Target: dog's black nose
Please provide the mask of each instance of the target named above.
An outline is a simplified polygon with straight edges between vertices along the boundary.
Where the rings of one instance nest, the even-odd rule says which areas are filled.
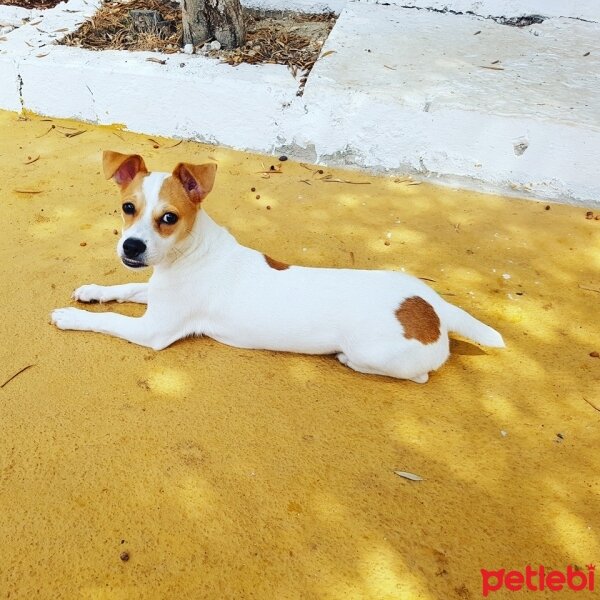
[[[123,243],[123,249],[124,253],[127,258],[134,259],[138,257],[146,251],[146,247],[145,243],[141,240],[136,238],[127,238]]]

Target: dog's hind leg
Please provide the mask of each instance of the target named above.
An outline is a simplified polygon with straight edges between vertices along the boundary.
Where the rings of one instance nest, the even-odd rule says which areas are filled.
[[[430,347],[413,343],[408,347],[404,345],[399,346],[397,342],[376,344],[347,349],[338,358],[341,362],[356,371],[363,373],[381,375],[403,379],[407,379],[420,384],[426,383],[429,378],[429,371],[435,370],[444,363],[449,353],[447,336],[439,341],[435,347]]]
[[[92,284],[81,286],[73,292],[72,298],[80,302],[91,303],[97,302],[101,303],[114,301],[121,302],[132,302],[136,303],[147,304],[147,294],[148,283],[134,283],[109,286],[104,286]]]

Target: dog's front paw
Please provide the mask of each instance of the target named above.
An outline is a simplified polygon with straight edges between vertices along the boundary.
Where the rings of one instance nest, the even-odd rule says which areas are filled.
[[[76,289],[72,294],[73,299],[80,302],[91,303],[102,302],[106,301],[103,293],[104,289],[104,286],[93,284],[84,285]]]
[[[90,313],[86,311],[75,308],[69,307],[54,310],[51,314],[51,322],[60,329],[65,330],[84,330],[88,329],[88,317]]]

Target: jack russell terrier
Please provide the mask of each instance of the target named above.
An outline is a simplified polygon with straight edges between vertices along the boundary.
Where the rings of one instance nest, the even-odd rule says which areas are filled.
[[[213,222],[200,205],[213,188],[217,165],[179,163],[172,173],[148,172],[142,156],[105,151],[103,158],[104,174],[121,188],[124,229],[117,248],[120,259],[129,268],[155,267],[149,282],[110,286],[84,285],[73,292],[73,299],[82,302],[132,302],[148,304],[144,315],[136,318],[110,312],[96,313],[70,307],[52,311],[52,321],[59,329],[93,331],[118,337],[159,351],[182,338],[193,335],[206,335],[220,342],[241,348],[264,349],[312,354],[335,354],[341,363],[361,373],[383,375],[426,383],[429,372],[437,369],[449,358],[449,330],[489,347],[505,347],[501,334],[443,299],[419,279],[399,272],[302,267],[287,265],[250,248],[242,247],[227,230]]]

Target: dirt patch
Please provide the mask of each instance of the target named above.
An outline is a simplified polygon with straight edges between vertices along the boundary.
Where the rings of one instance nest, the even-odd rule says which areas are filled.
[[[16,6],[27,9],[46,9],[53,8],[64,0],[0,0],[0,5]]]
[[[324,42],[332,28],[336,18],[333,13],[313,14],[297,13],[289,11],[261,11],[246,8],[247,41],[243,47],[228,51],[211,49],[209,43],[195,51],[234,65],[245,63],[270,63],[287,65],[293,73],[309,71],[317,59]],[[179,4],[166,0],[132,0],[127,2],[106,2],[98,12],[75,32],[65,37],[61,43],[93,50],[130,50],[153,51],[170,54],[181,52],[182,40],[181,12]],[[129,12],[133,10],[157,10],[161,16],[160,27],[148,33],[135,32]]]
[[[95,50],[128,50],[153,51],[172,54],[180,51],[182,40],[181,7],[178,3],[167,0],[132,0],[128,2],[105,2],[92,18],[82,24],[79,29],[62,40],[61,44]],[[129,14],[131,10],[156,10],[161,14],[164,25],[160,29],[146,33],[142,33],[135,31]]]

